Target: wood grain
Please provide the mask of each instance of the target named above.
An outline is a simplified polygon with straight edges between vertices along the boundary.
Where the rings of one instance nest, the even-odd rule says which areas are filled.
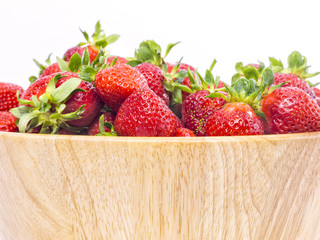
[[[69,240],[88,239],[92,240],[103,239],[164,239],[194,240],[203,239],[286,239],[320,240],[320,133],[239,137],[167,138],[92,137],[86,136],[57,136],[11,133],[0,133],[0,238],[6,240],[29,240],[58,239]]]

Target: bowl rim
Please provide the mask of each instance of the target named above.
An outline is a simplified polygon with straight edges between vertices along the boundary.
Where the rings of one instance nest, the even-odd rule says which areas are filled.
[[[86,141],[95,142],[143,142],[147,143],[154,142],[165,143],[186,142],[184,143],[192,142],[196,143],[209,142],[250,142],[269,141],[273,141],[313,139],[320,139],[320,132],[293,133],[287,134],[275,134],[243,136],[222,136],[188,137],[138,137],[116,136],[99,136],[77,135],[61,135],[39,134],[22,133],[14,132],[0,132],[0,138],[12,138],[23,138],[27,140],[39,140],[43,139],[58,140]]]

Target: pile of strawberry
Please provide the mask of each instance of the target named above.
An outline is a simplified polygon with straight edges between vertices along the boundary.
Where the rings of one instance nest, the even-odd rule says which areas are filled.
[[[307,80],[319,73],[309,74],[306,58],[296,51],[289,55],[286,69],[282,62],[270,57],[270,66],[266,67],[263,63],[243,65],[241,62],[236,64],[236,71],[229,85],[221,81],[219,77],[213,77],[212,70],[216,62],[215,60],[202,77],[195,68],[180,61],[174,64],[165,61],[165,57],[177,43],[167,45],[166,53],[162,54],[160,46],[154,41],[143,41],[135,51],[134,57],[126,58],[110,55],[106,47],[118,39],[118,35],[105,36],[98,21],[95,27],[95,33],[90,37],[85,31],[81,31],[87,40],[67,50],[62,58],[57,58],[57,62],[51,64],[50,57],[46,60],[47,65],[43,65],[35,61],[41,70],[38,77],[30,77],[30,86],[26,89],[12,83],[0,83],[0,131],[28,133],[55,134],[72,134],[114,136],[175,136],[180,137],[279,134],[320,131],[320,90]]]

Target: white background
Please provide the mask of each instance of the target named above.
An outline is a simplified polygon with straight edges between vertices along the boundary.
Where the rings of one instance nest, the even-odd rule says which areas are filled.
[[[44,62],[49,53],[53,53],[52,61],[57,56],[61,57],[66,50],[83,40],[79,27],[91,34],[97,21],[101,20],[101,25],[107,35],[114,33],[121,34],[120,40],[106,48],[113,54],[125,57],[133,56],[135,50],[143,40],[152,39],[159,43],[164,50],[168,43],[182,41],[172,51],[167,60],[173,62],[177,61],[183,56],[183,62],[193,65],[202,73],[208,68],[214,58],[218,61],[213,73],[220,76],[224,81],[229,82],[231,77],[235,72],[234,66],[236,62],[253,63],[259,61],[269,64],[268,57],[273,56],[286,62],[287,56],[294,50],[298,50],[308,58],[308,64],[312,66],[310,72],[320,71],[319,31],[320,21],[319,8],[316,0],[293,1],[255,1],[251,0],[233,1],[222,0],[216,1],[172,1],[164,0],[160,1],[134,0],[111,1],[57,0],[52,1],[28,0],[0,0],[0,24],[1,28],[0,43],[1,48],[0,63],[0,81],[17,83],[25,88],[29,85],[28,77],[38,73],[38,69],[32,59]],[[319,81],[320,77],[315,77],[313,81]]]

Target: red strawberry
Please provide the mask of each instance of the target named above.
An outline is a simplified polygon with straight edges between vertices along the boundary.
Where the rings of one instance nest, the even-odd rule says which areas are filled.
[[[59,63],[54,63],[50,65],[44,69],[40,75],[40,79],[42,77],[44,77],[48,75],[52,75],[50,74],[61,72],[60,68],[58,64]]]
[[[196,136],[193,131],[187,128],[178,128],[176,131],[175,135],[173,136],[178,137],[196,137]]]
[[[96,47],[89,45],[85,45],[87,46],[80,46],[82,47],[76,46],[71,48],[66,51],[63,57],[64,60],[68,62],[73,55],[73,54],[77,53],[82,57],[86,47],[87,47],[89,54],[90,60],[91,62],[94,61],[99,52],[99,51]]]
[[[212,98],[206,97],[211,93],[206,90],[201,90],[191,94],[187,97],[183,104],[182,111],[182,121],[185,127],[190,129],[195,132],[196,135],[201,136],[205,136],[205,126],[207,117],[214,113],[217,110],[221,109],[226,103],[225,99],[219,98]]]
[[[150,63],[142,63],[135,67],[139,72],[143,74],[148,83],[149,88],[155,92],[158,96],[164,100],[167,105],[169,105],[169,92],[165,89],[163,85],[163,81],[165,81],[162,70],[158,67]]]
[[[24,91],[22,87],[18,85],[10,83],[8,83],[0,82],[0,111],[8,111],[12,108],[17,107],[19,104],[17,99],[17,95],[16,94],[18,90],[20,95],[24,92]]]
[[[62,121],[66,121],[69,125],[77,127],[83,127],[88,126],[99,112],[101,106],[101,102],[97,94],[95,89],[91,83],[79,80],[78,88],[85,90],[74,93],[65,100],[64,99],[65,106],[63,112],[60,114],[66,114],[76,112],[84,105],[83,110],[77,118],[67,119]],[[45,94],[49,83],[53,78],[57,77],[57,74],[53,74],[39,79],[30,86],[24,93],[21,98],[27,100],[32,100],[32,96],[34,95],[38,98]],[[78,77],[77,74],[69,72],[61,72],[61,78],[57,81],[56,86],[57,88],[68,81],[69,79]],[[44,113],[49,116],[56,113],[52,109],[48,109],[48,112]]]
[[[314,92],[316,96],[316,101],[319,106],[320,106],[320,89],[316,87],[311,87],[311,88]]]
[[[95,135],[99,133],[99,119],[101,115],[104,115],[104,122],[108,122],[112,124],[114,124],[115,115],[113,113],[109,112],[105,112],[100,114],[99,114],[90,125],[88,128],[88,135]],[[111,130],[106,127],[104,127],[104,128],[106,132],[111,132],[109,131]]]
[[[262,135],[264,132],[262,123],[259,119],[255,114],[254,110],[247,104],[240,102],[236,102],[232,103],[228,103],[221,110],[215,111],[212,115],[208,117],[206,125],[206,136],[225,136],[248,135]]]
[[[128,60],[125,58],[117,56],[109,56],[106,61],[106,63],[109,67],[110,65],[114,60],[116,57],[117,59],[115,63],[114,66],[120,64],[124,64],[128,63]]]
[[[92,35],[92,39],[89,39],[89,36],[87,32],[81,30],[82,33],[86,40],[86,42],[82,42],[80,43],[76,46],[71,48],[66,51],[63,58],[65,61],[69,61],[73,54],[77,53],[81,56],[82,56],[84,52],[86,47],[87,47],[89,53],[90,59],[91,62],[95,60],[98,54],[100,49],[104,49],[107,45],[112,43],[116,41],[119,37],[120,36],[114,34],[107,37],[103,32],[101,29],[100,22],[98,21],[95,26],[95,31]]]
[[[275,76],[273,85],[276,85],[285,82],[289,82],[285,84],[284,83],[283,87],[296,87],[301,89],[311,96],[314,100],[316,98],[315,94],[312,89],[308,86],[307,82],[304,81],[300,79],[297,75],[290,73],[275,73],[274,76]]]
[[[178,128],[182,127],[182,126],[179,120],[168,107],[161,98],[156,95],[153,91],[149,89],[141,89],[136,91],[127,98],[122,105],[119,110],[114,123],[115,130],[118,135],[127,136],[173,136]]]
[[[15,122],[16,118],[9,112],[5,111],[0,111],[0,131],[3,132],[17,132],[18,128],[15,124]]]
[[[117,65],[113,67],[104,69],[98,72],[95,78],[95,83],[97,91],[99,95],[103,102],[107,104],[115,113],[127,97],[135,91],[142,88],[148,88],[148,84],[147,81],[141,73],[136,69],[125,64],[121,65]]]
[[[261,111],[263,111],[267,120],[267,133],[278,134],[278,133],[283,134],[288,133],[307,132],[320,131],[320,109],[316,102],[304,91],[302,89],[295,87],[287,87],[283,88],[280,88],[274,91],[263,98],[262,104]]]

